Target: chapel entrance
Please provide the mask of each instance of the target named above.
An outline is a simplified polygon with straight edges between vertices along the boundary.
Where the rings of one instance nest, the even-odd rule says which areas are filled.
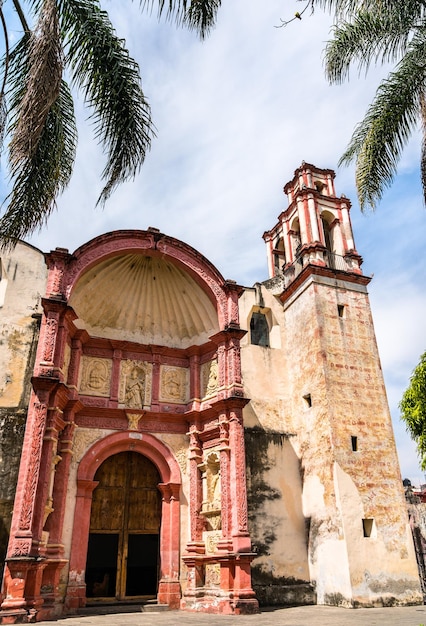
[[[159,565],[159,538],[161,515],[161,500],[158,485],[161,481],[159,472],[150,460],[137,452],[123,452],[110,457],[101,464],[94,477],[98,484],[93,493],[86,570],[86,596],[89,601],[103,602],[124,601],[142,597],[155,597],[157,593]]]

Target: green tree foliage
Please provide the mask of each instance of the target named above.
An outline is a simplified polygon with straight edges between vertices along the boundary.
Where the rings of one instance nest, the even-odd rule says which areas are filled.
[[[3,82],[0,93],[0,128],[10,140],[8,154],[11,191],[3,205],[4,211],[0,219],[0,246],[10,246],[44,224],[54,207],[59,195],[69,183],[73,169],[77,143],[77,133],[72,92],[64,77],[71,76],[71,84],[81,92],[90,111],[96,138],[102,146],[106,157],[106,164],[102,175],[104,186],[98,201],[102,205],[118,185],[134,177],[142,165],[155,133],[150,108],[142,89],[139,67],[126,49],[124,41],[118,37],[106,11],[102,10],[98,0],[26,0],[32,26],[19,0],[0,0],[0,22],[3,28],[5,47],[3,66]],[[156,7],[160,18],[163,14],[179,24],[196,30],[203,39],[214,24],[220,0],[141,0],[141,10],[152,10]],[[22,36],[13,49],[9,49],[8,27],[5,6],[13,4],[22,25]]]
[[[393,69],[378,87],[376,94],[363,119],[356,127],[348,146],[340,161],[340,165],[356,161],[356,183],[361,209],[369,207],[374,209],[395,177],[399,160],[409,138],[420,126],[422,134],[421,175],[424,196],[426,201],[426,3],[420,0],[311,0],[316,4],[334,11],[335,23],[332,39],[327,43],[325,51],[325,68],[328,79],[333,83],[339,83],[347,79],[351,64],[357,65],[359,70],[367,71],[371,65],[389,63],[393,64]]]
[[[426,470],[426,351],[422,356],[410,379],[410,384],[404,393],[400,403],[401,417],[404,421],[411,436],[416,443],[421,463],[422,470]]]

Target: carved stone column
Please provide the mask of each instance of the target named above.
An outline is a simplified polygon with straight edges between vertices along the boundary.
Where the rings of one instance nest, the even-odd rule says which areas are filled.
[[[243,421],[242,418],[242,408],[235,408],[230,411],[229,428],[229,445],[231,449],[231,499],[233,503],[232,512],[232,535],[234,539],[234,552],[247,551],[251,551],[251,544],[248,529],[248,514],[247,501],[246,478],[245,449]]]
[[[199,466],[202,460],[202,454],[201,443],[199,437],[199,431],[194,423],[190,428],[189,434],[190,440],[189,452],[190,478],[189,510],[190,520],[190,540],[187,544],[186,549],[186,553],[182,556],[187,568],[187,585],[185,593],[185,597],[191,597],[195,595],[197,589],[203,586],[204,582],[204,565],[198,558],[205,554],[205,546],[202,538],[203,524],[203,520],[200,514],[202,503],[202,485]],[[187,603],[183,600],[181,605],[183,609]]]
[[[33,566],[37,561],[39,546],[33,544],[33,528],[37,490],[39,478],[42,448],[47,416],[47,409],[49,397],[49,388],[32,393],[29,407],[17,487],[3,583],[3,595],[4,599],[1,606],[2,610],[13,609],[23,609],[27,607],[27,598],[30,593],[32,605],[40,603],[35,599],[34,585],[34,575]]]
[[[233,527],[232,533],[234,560],[232,571],[233,577],[233,597],[234,609],[236,613],[241,612],[247,613],[258,612],[258,603],[251,585],[251,574],[250,565],[255,555],[251,549],[251,542],[248,530],[248,518],[245,452],[244,431],[242,413],[242,406],[236,406],[230,411],[229,428],[229,444],[231,451],[230,463],[231,467],[231,491]],[[229,575],[225,568],[224,576]]]
[[[41,389],[32,393],[28,413],[27,421],[15,500],[14,513],[12,520],[10,539],[7,556],[8,558],[37,556],[37,551],[32,546],[34,512],[40,467],[42,448],[47,416],[47,409],[49,397],[49,389]]]
[[[77,482],[76,506],[75,508],[69,572],[69,578],[67,590],[66,605],[72,611],[84,606],[86,602],[86,594],[85,569],[89,535],[91,507],[93,491],[99,483],[96,481],[80,479]]]
[[[73,258],[69,253],[68,249],[58,247],[45,256],[47,265],[49,270],[46,292],[49,297],[53,297],[60,298],[64,297],[64,286],[63,281],[65,269],[68,263]]]
[[[66,302],[62,301],[43,299],[42,302],[44,310],[44,314],[42,320],[39,343],[36,356],[35,373],[36,376],[43,376],[60,380],[62,375],[58,358],[63,351],[62,346],[64,339],[64,335],[63,328],[60,332],[63,316],[66,312]],[[59,334],[61,341],[58,341]]]
[[[231,536],[232,524],[232,504],[231,487],[230,458],[229,435],[229,423],[226,414],[222,414],[219,418],[220,438],[220,461],[221,483],[221,500],[222,522],[222,537],[218,544],[218,551],[227,551],[232,550],[232,540]]]
[[[158,602],[161,604],[166,604],[172,609],[179,608],[180,600],[179,565],[180,521],[180,484],[159,484],[158,486],[162,495],[162,507],[160,545],[160,578],[158,590]]]
[[[202,488],[199,465],[202,460],[202,455],[201,444],[199,438],[199,433],[195,425],[191,425],[189,433],[190,439],[189,457],[190,473],[190,501],[189,505],[190,511],[190,544],[200,544],[202,540],[203,521],[200,515],[202,500]]]
[[[47,520],[45,528],[49,535],[46,551],[47,563],[43,573],[42,588],[42,594],[44,602],[41,612],[41,619],[48,619],[56,615],[55,608],[55,603],[59,606],[61,602],[59,590],[59,580],[62,568],[67,561],[64,557],[64,547],[62,541],[62,536],[68,487],[69,474],[72,457],[72,446],[75,424],[71,421],[73,410],[68,410],[65,414],[66,424],[60,435],[58,443],[58,455],[61,459],[56,468],[52,496],[52,511]]]

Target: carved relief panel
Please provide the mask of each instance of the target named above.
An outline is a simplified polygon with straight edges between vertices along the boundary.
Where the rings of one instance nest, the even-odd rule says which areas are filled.
[[[160,369],[160,401],[172,403],[186,403],[189,398],[189,370],[186,368],[162,365]]]
[[[152,364],[146,362],[130,360],[121,361],[120,373],[119,404],[124,407],[134,409],[149,409],[151,404],[152,378]]]
[[[110,385],[112,365],[112,360],[96,357],[83,356],[79,385],[79,390],[81,394],[94,396],[109,397],[110,393]]]
[[[218,361],[215,359],[204,363],[201,366],[201,374],[200,378],[201,386],[201,397],[204,398],[213,396],[217,393],[218,385]]]

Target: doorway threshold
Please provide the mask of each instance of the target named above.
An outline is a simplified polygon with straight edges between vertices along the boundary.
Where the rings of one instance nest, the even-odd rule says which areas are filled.
[[[78,609],[78,615],[104,615],[125,613],[148,612],[157,612],[169,610],[169,606],[164,604],[159,604],[156,598],[149,597],[136,600],[126,601],[111,601],[110,603],[104,602],[102,604],[98,603],[87,603],[86,607]]]

